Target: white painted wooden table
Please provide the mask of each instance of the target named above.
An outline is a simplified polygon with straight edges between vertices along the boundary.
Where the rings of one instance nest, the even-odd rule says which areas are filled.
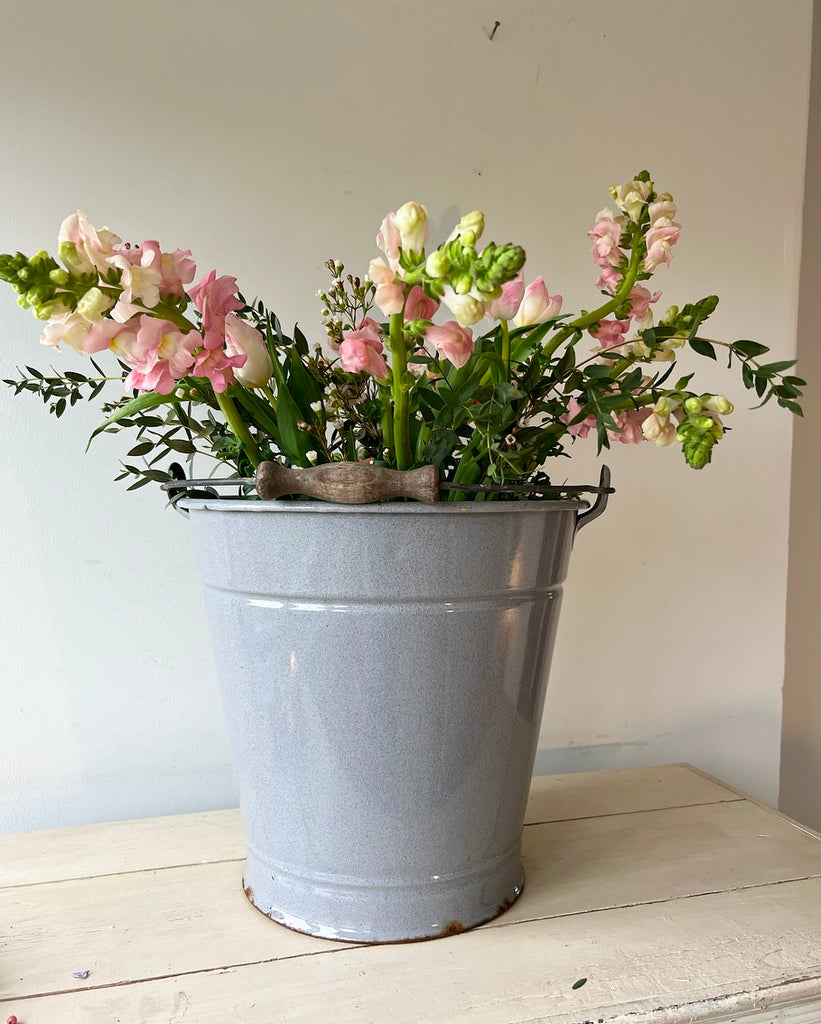
[[[370,947],[313,939],[272,924],[248,904],[240,888],[243,849],[239,813],[223,811],[0,837],[0,1024],[12,1013],[24,1024],[272,1024],[301,1021],[311,1024],[512,1024],[638,1024],[706,1021],[821,1022],[821,838],[684,764],[656,768],[535,778],[525,831],[526,888],[520,900],[503,916],[473,932],[423,943]]]

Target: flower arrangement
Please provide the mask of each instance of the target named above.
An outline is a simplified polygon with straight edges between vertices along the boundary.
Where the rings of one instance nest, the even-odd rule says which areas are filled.
[[[46,322],[41,342],[56,349],[63,344],[89,356],[94,373],[46,374],[30,367],[8,383],[16,392],[36,392],[58,417],[81,398],[95,399],[111,381],[126,389],[102,405],[105,418],[96,432],[134,429],[137,438],[118,479],[130,479],[130,488],[171,480],[166,458],[207,456],[245,476],[266,459],[297,468],[349,460],[400,469],[433,464],[447,483],[485,486],[546,482],[548,460],[566,454],[568,441],[595,435],[599,449],[614,443],[680,444],[687,463],[698,470],[708,464],[733,406],[725,396],[693,389],[691,373],[675,378],[677,355],[685,347],[713,360],[722,347],[747,388],[799,415],[802,379],[788,373],[794,361],[761,362],[769,348],[751,340],[724,342],[702,336],[702,327],[719,302],[713,295],[653,317],[661,293],[645,286],[661,263],[669,266],[680,233],[675,202],[644,172],[609,191],[617,210],[602,209],[589,232],[602,300],[591,312],[562,313],[562,296],[550,293],[541,276],[525,283],[525,251],[513,243],[479,245],[485,219],[479,210],[463,216],[446,241],[430,250],[426,207],[410,201],[384,218],[376,241],[384,257],[372,260],[366,276],[346,275],[341,262],[328,261],[333,283],[322,292],[324,343],[311,346],[299,326],[287,337],[277,316],[260,302],[246,303],[234,278],[210,271],[195,284],[196,268],[189,250],[163,251],[153,239],[131,246],[107,229],[96,230],[81,211],[65,220],[59,233],[59,262],[46,253],[0,255],[0,276],[18,292],[18,302]],[[113,375],[96,362],[103,352],[115,363]],[[451,488],[449,501],[468,497]]]

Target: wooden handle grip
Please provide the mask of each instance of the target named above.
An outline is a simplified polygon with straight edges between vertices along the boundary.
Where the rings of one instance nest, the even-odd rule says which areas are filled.
[[[410,498],[431,504],[439,501],[439,472],[435,466],[425,466],[414,470],[398,471],[363,463],[337,462],[308,468],[286,467],[273,462],[262,462],[256,470],[256,488],[260,498],[267,500],[290,494],[302,494],[328,501],[345,504],[364,504],[392,498]]]

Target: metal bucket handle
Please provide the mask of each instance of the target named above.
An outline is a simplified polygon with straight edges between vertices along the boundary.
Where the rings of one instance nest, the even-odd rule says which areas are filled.
[[[605,512],[609,495],[612,491],[609,468],[602,465],[599,486],[572,486],[504,485],[494,488],[475,485],[440,483],[438,470],[431,465],[403,472],[361,463],[337,463],[304,469],[284,466],[271,462],[262,462],[254,478],[208,479],[187,479],[181,466],[177,462],[169,466],[173,479],[162,485],[175,509],[188,518],[188,511],[177,506],[181,497],[204,498],[218,497],[217,487],[255,487],[260,499],[271,499],[290,494],[307,494],[316,498],[346,504],[365,504],[393,497],[406,497],[429,504],[438,503],[440,490],[549,495],[556,497],[593,493],[598,495],[592,508],[577,515],[575,532]]]
[[[606,509],[610,493],[614,490],[611,486],[611,474],[608,466],[602,465],[600,473],[598,495],[594,504],[590,509],[577,515],[576,526],[576,534],[583,527],[602,515]]]

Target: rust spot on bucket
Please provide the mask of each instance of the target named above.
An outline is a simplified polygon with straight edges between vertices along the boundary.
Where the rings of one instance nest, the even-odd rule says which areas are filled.
[[[436,937],[446,937],[458,934],[465,930],[464,926],[457,920],[450,920],[438,934]]]
[[[254,905],[254,896],[253,891],[251,887],[243,884],[243,890],[245,895],[250,902]]]

